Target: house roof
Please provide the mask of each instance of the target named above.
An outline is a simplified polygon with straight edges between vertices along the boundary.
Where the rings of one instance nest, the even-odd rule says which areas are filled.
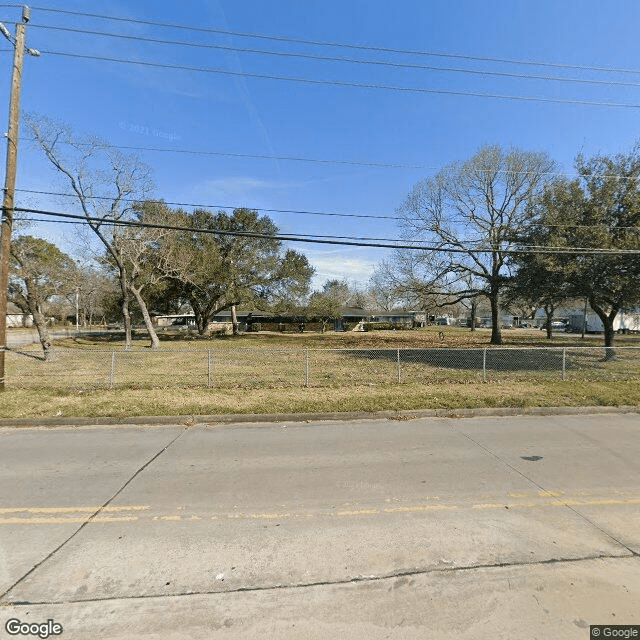
[[[24,315],[24,312],[16,305],[13,302],[9,301],[7,303],[7,315]]]
[[[368,317],[371,313],[371,312],[361,307],[355,307],[344,306],[339,309],[340,314],[344,317],[347,316]]]

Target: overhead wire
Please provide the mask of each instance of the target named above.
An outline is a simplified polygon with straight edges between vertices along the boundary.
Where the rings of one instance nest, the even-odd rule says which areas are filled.
[[[248,78],[262,79],[307,84],[317,86],[334,86],[354,88],[391,91],[405,93],[414,93],[432,95],[442,95],[474,97],[518,101],[616,108],[631,108],[636,109],[640,107],[640,103],[627,103],[531,96],[445,89],[438,89],[423,87],[409,87],[397,85],[337,80],[325,80],[321,79],[258,73],[217,68],[204,67],[117,58],[106,56],[83,54],[41,49],[42,54],[75,59],[135,65],[151,68],[196,72]]]
[[[399,220],[402,218],[395,216],[368,214],[327,212],[289,209],[277,209],[257,207],[242,207],[238,205],[228,205],[174,202],[161,200],[163,203],[169,206],[186,207],[198,209],[211,209],[230,210],[242,208],[246,208],[252,210],[259,210],[266,213],[295,214],[326,216],[359,218]],[[44,191],[38,190],[16,189],[16,192],[28,193],[36,195],[46,195],[72,198],[76,198],[77,194],[70,194],[59,192]],[[94,200],[112,200],[112,198],[105,196],[88,196],[87,199]],[[132,203],[139,202],[139,199],[124,198],[122,201]]]
[[[94,18],[111,21],[152,26],[196,32],[255,39],[323,47],[329,47],[407,55],[441,57],[445,58],[518,65],[522,65],[616,73],[639,74],[640,70],[632,68],[621,68],[591,65],[580,65],[557,62],[514,59],[423,50],[395,48],[347,42],[315,40],[259,33],[254,33],[209,27],[196,27],[188,25],[138,19],[130,17],[116,16],[36,6],[31,5],[33,10],[64,15]],[[19,8],[23,5],[11,4],[1,5],[3,7]]]
[[[255,159],[302,162],[337,165],[358,166],[377,168],[419,169],[426,170],[434,170],[438,167],[426,165],[403,163],[381,162],[315,158],[269,154],[253,154],[211,150],[186,149],[128,145],[117,145],[109,143],[109,148],[128,151],[142,151],[166,153],[187,154],[226,157],[246,159]],[[64,144],[77,147],[90,146],[94,143],[68,142],[60,140],[57,144]],[[21,139],[30,142],[34,142],[38,139],[31,137],[25,137]]]
[[[377,168],[389,168],[413,170],[439,170],[441,166],[392,162],[347,160],[268,154],[254,154],[209,150],[187,149],[126,145],[107,144],[110,148],[127,151],[141,151],[227,157],[246,159],[257,159],[314,163],[335,165],[358,166]],[[474,168],[474,171],[481,173],[496,173],[502,175],[527,175],[532,174],[553,177],[577,178],[582,176],[578,173],[547,171],[537,173],[529,171],[515,171],[504,169],[486,169]],[[614,178],[622,180],[638,180],[640,176],[615,174],[602,174],[599,178]],[[57,143],[76,147],[91,146],[96,142],[87,142],[58,140]],[[37,138],[25,137],[21,139],[30,142],[36,142]]]
[[[113,219],[20,207],[16,207],[14,211],[81,221],[85,224],[90,223],[97,225],[110,225],[207,234],[281,241],[375,248],[404,249],[445,253],[471,253],[536,254],[605,255],[640,255],[640,249],[605,249],[589,247],[562,247],[532,246],[521,248],[470,247],[464,248],[448,246],[450,242],[443,245],[425,245],[418,242],[406,243],[400,240],[384,239],[374,239],[358,238],[301,234],[266,234],[254,232],[225,230],[141,222],[132,220]]]
[[[266,213],[311,215],[322,216],[402,221],[406,218],[402,216],[396,216],[373,214],[315,211],[295,209],[280,209],[233,205],[211,204],[176,202],[154,199],[150,199],[168,206],[187,207],[195,209],[206,209],[231,210],[243,208]],[[528,226],[568,229],[593,229],[602,227],[591,225],[578,225],[554,224],[530,222]],[[16,189],[16,192],[27,193],[35,195],[44,195],[77,199],[77,194],[29,189]],[[614,227],[604,227],[610,229],[640,231],[640,227],[634,226],[618,226]],[[109,201],[114,198],[107,196],[86,196],[87,200],[102,200]],[[140,199],[128,198],[123,198],[122,202],[135,203]]]
[[[631,82],[611,80],[600,80],[594,79],[517,73],[453,67],[442,67],[429,65],[381,60],[363,59],[321,55],[287,51],[278,51],[246,48],[216,43],[203,43],[164,39],[67,27],[46,25],[31,24],[30,28],[35,28],[136,41],[140,42],[197,48],[280,57],[324,61],[405,69],[452,73],[520,79],[612,86],[640,87],[640,82]]]
[[[72,54],[65,52],[45,51],[49,54],[113,62],[133,64],[175,69],[174,68],[232,75],[239,75],[297,82],[301,82],[404,91],[411,91],[508,99],[566,103],[618,107],[636,107],[640,105],[576,100],[568,100],[530,96],[515,96],[470,92],[455,92],[415,87],[398,87],[383,85],[337,81],[328,81],[305,78],[297,78],[228,71],[223,69],[211,69],[195,67],[186,67],[179,65],[169,65],[133,60],[118,59],[98,56],[86,56],[79,54]],[[231,152],[203,151],[184,149],[165,149],[154,147],[144,147],[124,146],[119,148],[126,149],[159,152],[188,153],[200,155],[218,155],[228,157],[242,157],[324,163],[366,166],[420,169],[436,169],[420,165],[408,165],[307,158],[284,156],[275,156],[230,153]],[[299,54],[243,49],[218,45],[197,45],[201,46],[213,46],[225,49],[279,55],[287,55],[346,62],[361,62],[373,64],[388,64],[392,66],[405,66],[411,68],[423,68],[433,70],[442,70],[468,72],[466,70],[446,69],[421,65],[408,65],[375,61],[367,61],[345,58],[337,58]],[[314,215],[326,215],[346,217],[392,219],[402,219],[396,216],[382,216],[320,212],[275,210],[265,210],[270,212],[307,214]],[[511,77],[577,81],[582,82],[582,79],[557,78],[545,76],[527,76],[523,74],[499,74]],[[121,36],[107,33],[45,26],[47,28],[85,32],[92,35],[103,35],[115,37],[126,37],[140,39],[132,36]],[[124,18],[117,18],[95,14],[61,11],[65,13],[110,19],[131,21]],[[187,45],[192,43],[143,38],[141,40],[172,44],[182,44]],[[347,43],[319,43],[311,41],[298,41],[310,44],[322,44],[326,46],[352,46]],[[611,71],[640,72],[636,70],[625,69],[595,68],[591,70]],[[595,81],[600,84],[625,84],[629,86],[640,86],[638,83],[623,83],[604,81]],[[366,46],[365,50],[380,50],[397,53],[402,51]],[[168,25],[146,21],[140,21],[144,23],[183,28],[179,25]],[[417,54],[432,55],[428,52],[412,52]],[[185,206],[210,206],[208,205],[193,205],[181,203]],[[550,172],[549,175],[568,175]],[[219,32],[219,30],[204,30],[208,32]],[[509,62],[505,60],[493,59],[493,61]],[[248,37],[254,37],[250,34],[239,34]],[[616,176],[628,180],[628,176]],[[364,48],[355,44],[353,48]],[[453,55],[449,57],[470,57]],[[215,205],[213,207],[232,208]],[[588,68],[572,66],[570,68]],[[481,71],[470,71],[480,73],[486,73]],[[495,75],[491,71],[486,74]],[[5,7],[15,5],[0,5]],[[65,196],[68,194],[56,194]]]

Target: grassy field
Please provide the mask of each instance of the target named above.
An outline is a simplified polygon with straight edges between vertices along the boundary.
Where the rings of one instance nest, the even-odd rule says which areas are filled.
[[[213,348],[217,349],[226,348],[280,347],[297,348],[305,347],[314,348],[400,348],[457,347],[464,348],[489,346],[490,330],[482,328],[472,332],[468,329],[448,326],[430,326],[423,329],[411,330],[359,332],[338,332],[328,331],[324,334],[313,332],[300,333],[288,332],[283,333],[269,332],[246,333],[238,337],[226,336],[200,337],[194,334],[166,331],[158,334],[164,348]],[[546,337],[546,332],[538,329],[509,329],[502,332],[504,346],[542,347],[553,346],[603,346],[602,334],[587,334],[584,339],[578,334],[554,333],[550,342]],[[78,348],[124,348],[123,335],[106,335],[89,338],[70,338],[57,341],[56,345]],[[616,335],[616,346],[640,346],[640,334]],[[143,332],[139,332],[134,338],[134,349],[148,349],[149,340]]]
[[[122,341],[104,336],[96,338],[70,338],[58,341],[55,361],[43,363],[36,347],[10,352],[7,361],[7,390],[0,398],[0,417],[176,415],[238,413],[280,413],[474,408],[481,407],[594,406],[640,405],[640,340],[638,336],[617,336],[617,346],[622,347],[614,361],[604,362],[601,336],[556,335],[550,342],[540,330],[510,330],[504,332],[504,350],[488,349],[489,332],[445,327],[430,327],[424,330],[357,333],[262,333],[202,340],[177,334],[163,334],[161,353],[152,353],[144,336],[136,340],[133,351],[124,352]]]

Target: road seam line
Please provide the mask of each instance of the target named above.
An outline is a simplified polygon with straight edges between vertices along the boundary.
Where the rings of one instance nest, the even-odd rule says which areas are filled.
[[[100,514],[107,509],[113,500],[115,500],[133,480],[149,466],[180,438],[186,433],[190,426],[185,426],[174,438],[152,457],[139,468],[132,475],[108,500],[86,519],[82,523],[73,533],[15,582],[7,588],[4,592],[0,594],[0,606],[7,595],[17,587],[22,582],[55,555],[59,551],[64,547],[91,522],[97,519]]]
[[[469,435],[449,424],[452,430],[470,441],[490,455],[539,489],[547,495],[551,490],[546,489],[534,480],[492,451],[487,447],[474,439]],[[637,552],[600,526],[585,515],[581,513],[570,504],[571,500],[558,500],[557,504],[565,507],[571,511],[587,523],[599,531],[634,556],[640,556]]]
[[[452,573],[478,570],[520,568],[594,561],[595,560],[610,560],[629,559],[638,560],[638,555],[631,553],[626,553],[621,555],[603,554],[593,555],[576,558],[556,558],[534,561],[492,563],[455,567],[443,566],[424,569],[413,569],[378,575],[363,575],[332,581],[319,581],[315,582],[248,587],[240,587],[233,589],[217,591],[194,591],[170,594],[150,594],[116,597],[101,597],[81,599],[42,601],[32,601],[0,602],[0,609],[8,607],[70,605],[120,601],[187,597],[194,596],[206,596],[229,595],[267,591],[286,590],[292,590],[328,586],[344,586],[361,583],[381,582],[406,577]]]

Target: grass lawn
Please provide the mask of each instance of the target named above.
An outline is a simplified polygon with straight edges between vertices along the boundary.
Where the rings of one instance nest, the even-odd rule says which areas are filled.
[[[406,410],[448,408],[578,406],[613,406],[640,405],[640,385],[635,381],[610,382],[594,381],[580,384],[558,381],[545,384],[531,382],[472,384],[415,384],[321,388],[255,389],[232,390],[224,389],[123,389],[61,392],[43,389],[6,390],[1,399],[1,417],[103,416],[122,417],[139,416],[290,413],[357,411]]]
[[[225,336],[200,337],[194,334],[186,335],[182,332],[168,331],[158,333],[162,348],[183,348],[208,349],[272,347],[289,348],[372,348],[427,348],[431,347],[476,348],[489,346],[490,329],[478,329],[472,333],[469,329],[446,326],[430,326],[423,329],[412,330],[357,332],[338,332],[328,331],[324,334],[315,332],[298,333],[292,332],[279,333],[267,332],[245,333],[239,337]],[[556,346],[603,346],[602,334],[587,334],[584,339],[578,334],[554,333],[551,340],[546,339],[546,332],[538,329],[503,329],[503,346],[541,347]],[[56,341],[56,345],[79,348],[124,348],[123,334],[106,335],[83,338],[68,338]],[[616,335],[616,346],[640,346],[640,334]],[[139,331],[134,338],[134,349],[147,349],[150,341],[143,332]]]
[[[152,353],[144,336],[136,340],[133,351],[124,353],[122,341],[108,336],[69,338],[57,342],[58,354],[50,364],[39,361],[37,348],[7,354],[7,390],[0,398],[0,417],[106,416],[280,413],[553,406],[607,406],[640,405],[640,335],[616,336],[616,346],[639,348],[622,350],[613,362],[603,362],[602,336],[557,335],[549,342],[540,330],[504,330],[503,336],[508,352],[488,350],[489,331],[430,326],[424,330],[357,333],[261,333],[225,338],[197,339],[179,334],[163,334],[162,353]],[[483,356],[489,368],[483,376]],[[562,379],[561,367],[566,366],[566,380]]]

